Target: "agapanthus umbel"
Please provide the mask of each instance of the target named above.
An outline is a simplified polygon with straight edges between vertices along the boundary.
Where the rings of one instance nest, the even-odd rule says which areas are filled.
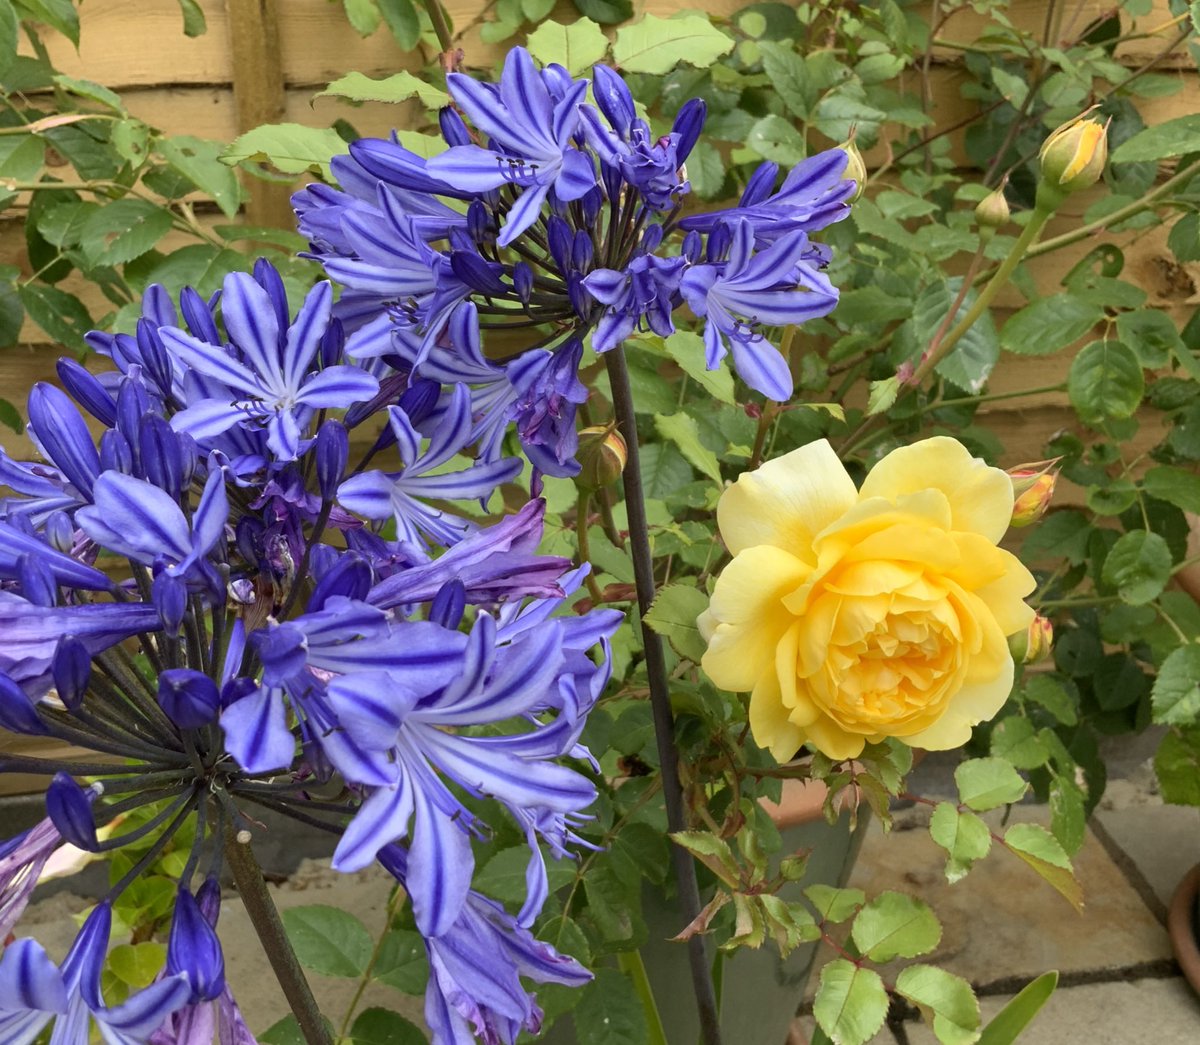
[[[315,185],[294,196],[301,231],[310,238],[312,254],[348,289],[335,310],[351,332],[350,355],[387,360],[421,375],[459,371],[463,382],[486,387],[476,411],[495,425],[502,394],[494,368],[478,366],[478,330],[504,332],[509,353],[506,372],[513,377],[514,359],[573,343],[606,353],[642,329],[666,336],[674,331],[673,312],[684,302],[709,323],[707,366],[717,367],[729,345],[737,372],[752,389],[777,400],[791,397],[792,378],[772,339],[778,329],[829,313],[838,295],[823,273],[829,253],[809,243],[806,236],[846,216],[855,184],[843,179],[846,153],[832,149],[800,163],[775,192],[776,165],[760,167],[737,208],[688,215],[686,160],[701,134],[706,109],[697,99],[683,105],[668,133],[657,135],[638,113],[629,89],[614,70],[597,65],[590,83],[596,106],[585,103],[588,80],[574,78],[558,64],[539,70],[523,48],[512,49],[497,84],[482,83],[459,72],[447,77],[453,104],[440,113],[446,150],[425,160],[395,140],[361,139],[332,164],[342,190]],[[565,396],[561,408],[568,423],[521,435],[526,452],[547,449],[534,463],[549,474],[568,474],[562,432],[573,427],[573,400]]]
[[[537,947],[526,933],[547,895],[544,854],[567,859],[595,793],[579,734],[607,676],[607,640],[623,616],[612,609],[573,616],[564,603],[582,577],[567,560],[537,554],[545,506],[538,499],[495,523],[467,519],[462,500],[483,501],[521,469],[480,427],[467,385],[402,375],[384,380],[344,358],[341,322],[330,315],[330,288],[318,284],[293,317],[278,272],[261,263],[226,279],[219,303],[185,291],[178,309],[155,287],[148,293],[136,335],[92,335],[117,368],[93,377],[66,365],[60,371],[83,410],[55,386],[39,385],[30,396],[38,443],[50,464],[0,461],[14,485],[0,512],[0,727],[54,738],[116,759],[74,762],[0,756],[0,771],[45,772],[47,821],[0,847],[0,928],[13,928],[47,859],[61,841],[98,853],[136,842],[149,853],[105,895],[60,968],[30,939],[11,944],[0,963],[0,1039],[27,1042],[54,1020],[58,1039],[75,1043],[90,1019],[110,1042],[252,1042],[225,981],[213,895],[227,829],[255,824],[251,810],[267,809],[329,831],[336,867],[359,868],[402,839],[408,848],[406,887],[432,953],[452,953],[450,938],[489,904],[472,890],[471,837],[492,829],[466,796],[492,798],[530,844],[530,895],[516,922],[497,908],[489,923],[518,940],[495,973],[514,985]],[[181,868],[164,974],[121,1006],[107,1007],[97,984],[109,939],[111,905],[184,828],[196,839]],[[351,427],[383,428],[374,451],[351,468]],[[546,407],[531,393],[504,400],[504,418]],[[101,554],[124,559],[123,581],[93,565]],[[459,1023],[441,1021],[438,1045],[462,1039]],[[400,457],[395,472],[367,471],[385,453]],[[118,817],[143,807],[136,828],[113,830]],[[513,1009],[519,1025],[536,1025],[528,999]],[[582,982],[587,974],[571,963],[558,982]],[[102,426],[97,446],[83,411]]]

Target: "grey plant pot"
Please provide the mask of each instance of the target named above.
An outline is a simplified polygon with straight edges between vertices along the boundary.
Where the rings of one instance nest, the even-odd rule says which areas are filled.
[[[742,949],[724,959],[720,1003],[723,1040],[729,1045],[784,1045],[791,1022],[801,1002],[819,945],[804,944],[783,961],[772,942],[757,950]],[[644,910],[649,930],[649,941],[641,950],[669,1045],[697,1045],[699,1030],[684,947],[670,940],[685,924],[677,907],[657,894],[647,895]],[[860,814],[857,830],[851,831],[847,813],[833,826],[821,819],[783,828],[784,852],[806,849],[812,850],[805,879],[785,887],[780,894],[785,901],[799,899],[804,888],[815,883],[842,886],[848,878],[865,834],[868,816]],[[571,1016],[563,1016],[538,1040],[549,1045],[575,1045],[579,1041]]]

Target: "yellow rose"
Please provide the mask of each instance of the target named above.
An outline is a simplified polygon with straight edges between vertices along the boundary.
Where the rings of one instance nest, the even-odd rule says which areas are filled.
[[[835,760],[858,756],[866,743],[892,736],[919,748],[950,749],[966,742],[974,725],[995,715],[1009,696],[1014,668],[1006,636],[1026,629],[1035,614],[1022,600],[1036,587],[1032,575],[1012,554],[996,547],[1012,516],[1014,496],[1009,475],[975,458],[955,439],[938,436],[892,452],[873,468],[859,491],[827,441],[814,442],[743,475],[723,493],[717,509],[720,532],[733,557],[719,577],[709,607],[698,623],[709,646],[701,665],[715,684],[730,691],[751,691],[749,718],[755,740],[782,762],[807,742]]]

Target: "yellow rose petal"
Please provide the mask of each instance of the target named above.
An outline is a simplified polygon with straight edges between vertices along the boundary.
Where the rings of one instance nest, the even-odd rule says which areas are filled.
[[[842,728],[828,716],[822,716],[804,729],[807,741],[828,757],[835,760],[851,759],[861,754],[866,743],[866,736],[848,732]]]
[[[804,744],[804,731],[789,721],[789,709],[785,708],[780,698],[778,679],[772,671],[764,674],[752,691],[748,716],[753,738],[759,746],[770,750],[773,757],[780,762],[790,760]]]
[[[854,505],[857,495],[853,482],[828,442],[819,440],[766,463],[756,470],[745,473],[723,493],[718,504],[718,523],[722,538],[732,554],[760,545],[773,545],[811,562],[811,549],[814,536]]]
[[[949,501],[955,530],[979,533],[994,543],[998,542],[1008,528],[1013,508],[1012,482],[1008,475],[976,458],[958,441],[948,437],[934,437],[891,452],[872,468],[860,491],[860,498],[882,497],[894,500],[903,495],[933,488],[943,491]]]
[[[1010,655],[998,676],[991,681],[965,685],[950,701],[945,713],[928,728],[903,738],[911,745],[931,750],[948,750],[961,746],[969,740],[974,726],[995,716],[1006,702],[1011,691],[1014,677],[1013,661]]]

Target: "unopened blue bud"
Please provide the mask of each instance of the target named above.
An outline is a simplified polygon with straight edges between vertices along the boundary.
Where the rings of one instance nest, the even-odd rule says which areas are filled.
[[[255,260],[252,274],[255,281],[265,290],[273,308],[278,326],[279,347],[282,348],[290,325],[290,318],[286,292],[280,273],[266,258],[261,257]]]
[[[215,682],[204,673],[190,669],[167,669],[160,674],[158,682],[158,702],[172,722],[181,729],[198,729],[214,721],[220,706],[219,692]]]
[[[153,601],[165,630],[174,637],[178,632],[187,610],[187,583],[181,578],[173,576],[164,570],[154,578],[151,592]]]
[[[115,471],[128,475],[132,474],[134,470],[134,462],[133,453],[128,441],[122,433],[115,428],[102,434],[100,442],[100,465],[102,471]]]
[[[593,69],[593,92],[597,105],[612,127],[623,138],[627,137],[633,120],[637,116],[632,94],[620,75],[610,67],[603,65],[596,65]]]
[[[565,220],[558,216],[551,216],[547,222],[547,234],[549,248],[554,261],[560,272],[564,274],[570,270],[573,241],[573,233]]]
[[[191,1002],[211,1001],[221,995],[225,987],[225,973],[222,949],[214,928],[186,886],[179,886],[167,949],[167,972],[172,975],[185,974],[192,989]]]
[[[531,268],[524,260],[514,264],[512,277],[514,288],[518,296],[523,303],[528,304],[533,290],[534,276]]]
[[[453,250],[450,255],[451,268],[457,278],[469,287],[484,295],[499,296],[505,294],[507,288],[499,276],[503,269],[496,262],[488,262],[472,249],[471,251]]]
[[[10,732],[27,735],[44,735],[48,733],[48,729],[37,714],[34,704],[20,686],[7,675],[0,673],[0,727]]]
[[[91,676],[91,655],[84,643],[73,636],[64,636],[57,645],[52,663],[52,675],[59,698],[72,712],[82,704]]]
[[[180,309],[183,314],[189,330],[196,338],[215,345],[222,345],[222,340],[217,329],[210,305],[191,287],[186,287],[180,292],[179,301]]]
[[[595,226],[604,203],[604,197],[599,187],[593,186],[580,200],[583,221],[586,227],[591,228]]]
[[[672,129],[678,136],[676,147],[676,160],[680,165],[684,163],[698,140],[706,117],[706,104],[702,99],[692,98],[683,105],[676,117]]]
[[[190,470],[186,466],[179,438],[165,419],[149,413],[144,417],[138,439],[142,470],[147,480],[176,499],[190,480]]]
[[[67,392],[90,413],[107,427],[112,427],[116,422],[116,406],[111,395],[98,379],[77,362],[69,357],[61,357],[56,364],[57,373]]]
[[[655,252],[661,244],[663,237],[663,225],[656,223],[651,225],[644,231],[639,250],[640,254],[651,254]]]
[[[467,229],[474,242],[481,244],[489,241],[494,238],[495,228],[489,210],[481,200],[473,200],[468,207],[467,214]]]
[[[343,357],[345,338],[344,328],[340,319],[333,318],[323,333],[320,350],[321,368],[327,368],[339,364]]]
[[[60,510],[51,513],[46,519],[44,525],[44,532],[49,543],[58,551],[69,553],[73,549],[75,529],[70,517],[64,512]]]
[[[710,263],[718,262],[724,259],[732,243],[732,233],[727,223],[721,222],[714,227],[710,232],[707,244],[707,256],[706,260]]]
[[[316,472],[319,490],[323,501],[331,502],[335,499],[337,487],[340,483],[348,462],[349,452],[349,438],[345,426],[337,419],[329,419],[324,422],[318,431],[315,442]]]
[[[341,555],[337,563],[330,568],[320,579],[315,586],[308,604],[308,612],[318,612],[332,596],[340,596],[357,601],[364,600],[372,584],[372,572],[369,564],[364,557],[352,551]]]
[[[461,622],[465,610],[466,600],[465,587],[460,580],[452,580],[443,585],[438,591],[432,601],[429,613],[429,620],[451,630],[456,630]]]
[[[23,554],[17,557],[18,576],[22,595],[30,602],[37,606],[48,607],[56,606],[58,599],[57,583],[53,570],[43,559],[30,554]]]
[[[585,273],[590,270],[594,254],[594,250],[591,238],[587,231],[581,229],[576,232],[572,246],[572,266],[576,272]]]
[[[158,330],[149,319],[140,318],[136,330],[136,341],[144,372],[148,378],[163,396],[168,396],[172,392],[173,376],[170,356],[160,337]]]
[[[97,792],[92,789],[85,790],[68,774],[59,771],[52,779],[47,789],[45,799],[47,815],[66,841],[85,851],[94,852],[100,849],[92,809]]]
[[[260,563],[263,553],[263,536],[265,528],[261,520],[244,514],[236,523],[234,529],[236,547],[241,558],[247,562],[254,564]]]
[[[778,173],[778,165],[771,161],[761,162],[750,177],[738,205],[743,208],[757,205],[767,198],[773,191]]]
[[[418,379],[412,383],[399,398],[398,405],[408,417],[411,424],[416,428],[431,415],[438,401],[442,387],[438,382],[426,379]]]
[[[586,319],[592,310],[593,300],[586,290],[580,276],[572,274],[567,279],[568,298],[573,308],[580,317]]]
[[[453,106],[445,106],[439,110],[438,118],[441,132],[448,145],[452,147],[472,144],[471,136],[462,118]]]

